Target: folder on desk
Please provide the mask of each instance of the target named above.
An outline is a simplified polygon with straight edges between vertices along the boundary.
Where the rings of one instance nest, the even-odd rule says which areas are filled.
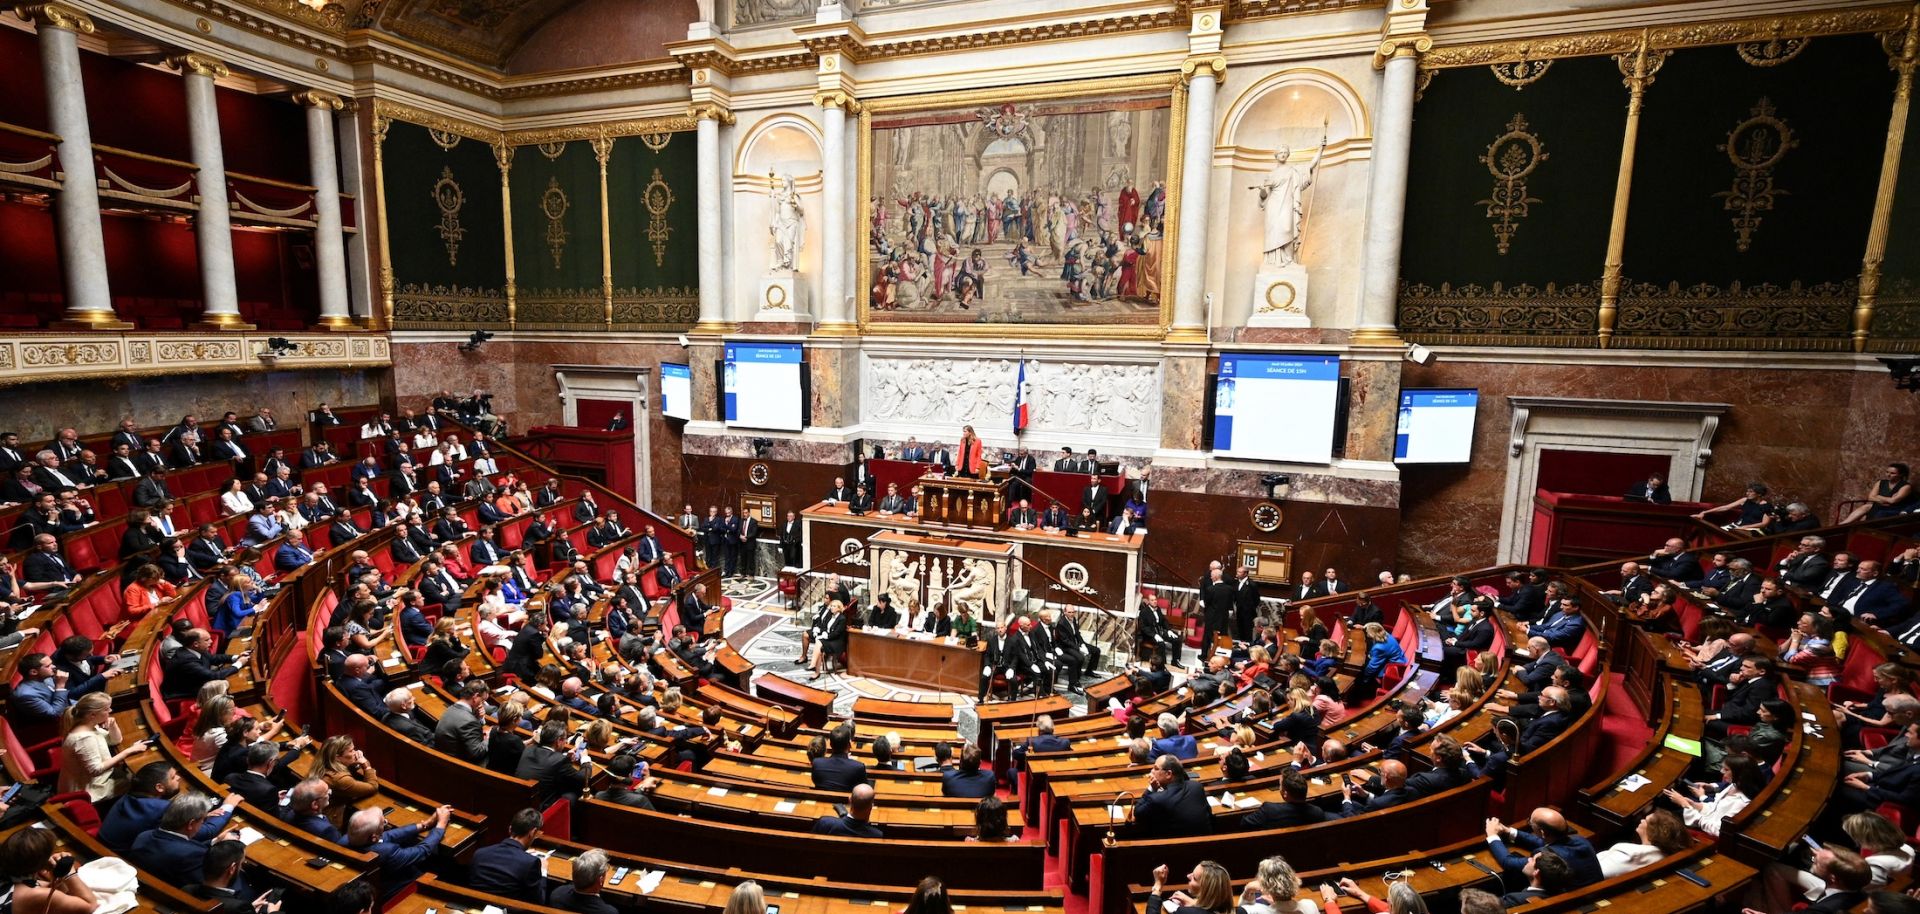
[[[1669,733],[1664,737],[1662,745],[1667,748],[1698,758],[1702,753],[1702,746],[1699,740],[1685,738]]]

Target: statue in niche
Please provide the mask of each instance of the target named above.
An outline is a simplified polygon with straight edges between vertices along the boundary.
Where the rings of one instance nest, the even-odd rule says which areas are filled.
[[[805,220],[792,174],[781,174],[776,178],[770,174],[771,217],[769,226],[770,242],[769,270],[775,272],[790,272],[795,270],[799,255],[804,244]]]
[[[1287,267],[1295,263],[1303,224],[1303,204],[1325,150],[1325,136],[1313,158],[1305,168],[1290,164],[1292,149],[1284,145],[1276,152],[1276,164],[1261,184],[1249,189],[1258,190],[1263,211],[1265,265],[1269,270]]]

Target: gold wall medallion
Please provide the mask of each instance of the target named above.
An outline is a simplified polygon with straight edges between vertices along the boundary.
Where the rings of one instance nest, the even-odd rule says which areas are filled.
[[[450,167],[443,167],[442,175],[433,187],[431,194],[441,212],[438,234],[444,242],[448,253],[450,266],[456,265],[459,244],[465,235],[460,223],[459,213],[465,202],[463,191],[455,180]]]
[[[1495,220],[1493,228],[1499,254],[1509,253],[1511,242],[1519,227],[1519,221],[1528,215],[1531,204],[1544,201],[1528,195],[1526,179],[1549,155],[1539,137],[1532,132],[1523,114],[1517,114],[1506,124],[1506,132],[1496,138],[1479,159],[1496,180],[1490,197],[1475,204],[1485,206],[1487,218]]]
[[[536,148],[550,161],[557,160],[565,151],[567,143],[562,142],[548,142],[538,144]]]
[[[648,239],[652,243],[657,267],[663,265],[667,245],[672,231],[666,220],[670,208],[675,201],[670,187],[664,180],[661,170],[657,168],[652,171],[651,179],[643,193],[643,201],[649,213],[649,223],[646,231]]]
[[[429,134],[433,141],[443,150],[450,151],[460,144],[463,137],[459,134],[451,130],[429,127]]]
[[[1790,193],[1775,186],[1773,173],[1775,167],[1798,142],[1788,124],[1776,115],[1776,111],[1769,99],[1762,96],[1750,111],[1750,116],[1729,131],[1727,142],[1716,147],[1727,154],[1736,170],[1732,189],[1715,193],[1715,197],[1723,200],[1724,209],[1735,214],[1732,221],[1735,230],[1737,251],[1749,251],[1753,235],[1762,222],[1761,213],[1772,211],[1777,196]]]
[[[1784,38],[1776,36],[1769,40],[1739,43],[1735,46],[1738,56],[1748,64],[1758,67],[1772,67],[1788,62],[1799,56],[1812,39],[1805,37]]]
[[[1537,60],[1523,59],[1518,61],[1502,62],[1489,65],[1494,78],[1503,84],[1514,88],[1518,91],[1542,78],[1552,64],[1553,60]]]
[[[560,186],[557,177],[550,177],[549,183],[541,198],[541,208],[547,219],[546,239],[555,270],[560,269],[569,235],[562,220],[570,206],[567,196]]]
[[[656,153],[663,151],[669,144],[673,136],[672,132],[640,133],[639,138],[648,149]]]
[[[1298,292],[1293,283],[1282,280],[1271,283],[1265,291],[1262,306],[1257,310],[1261,313],[1277,312],[1296,313],[1303,313],[1301,308],[1297,305]]]

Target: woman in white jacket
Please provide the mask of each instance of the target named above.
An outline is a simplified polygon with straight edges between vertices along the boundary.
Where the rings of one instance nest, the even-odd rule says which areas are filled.
[[[1603,878],[1613,878],[1653,864],[1665,857],[1682,852],[1692,846],[1695,840],[1679,817],[1665,809],[1656,809],[1645,816],[1636,827],[1637,842],[1620,842],[1597,853]]]
[[[1684,824],[1716,837],[1720,835],[1723,820],[1737,814],[1747,806],[1755,795],[1766,787],[1773,774],[1768,767],[1746,756],[1729,756],[1721,763],[1722,774],[1727,786],[1715,793],[1711,784],[1687,783],[1688,794],[1669,788],[1662,794],[1680,807]]]

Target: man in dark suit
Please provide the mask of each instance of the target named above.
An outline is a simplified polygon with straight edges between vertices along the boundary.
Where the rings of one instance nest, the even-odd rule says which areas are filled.
[[[1261,603],[1261,596],[1257,583],[1251,580],[1248,567],[1243,563],[1237,563],[1233,582],[1234,636],[1236,641],[1251,642],[1253,637],[1253,625]]]
[[[545,904],[547,893],[544,861],[528,851],[540,835],[543,819],[538,809],[526,808],[516,813],[511,821],[507,838],[499,843],[480,848],[474,852],[467,883],[470,888],[518,900],[530,904]]]
[[[1201,649],[1202,658],[1212,654],[1217,636],[1232,632],[1230,614],[1234,601],[1234,586],[1224,579],[1224,570],[1216,560],[1210,568],[1207,581],[1201,586],[1201,597],[1205,622],[1205,626]]]
[[[1177,633],[1172,630],[1166,614],[1160,609],[1156,600],[1149,596],[1142,596],[1137,613],[1137,643],[1140,651],[1151,657],[1165,658],[1170,650],[1177,649],[1179,638]]]
[[[870,785],[862,783],[849,790],[846,814],[823,816],[816,820],[810,832],[816,834],[863,838],[884,838],[884,829],[870,821],[877,791]]]
[[[216,801],[208,795],[194,791],[180,791],[172,797],[155,828],[142,834],[133,841],[126,854],[128,860],[148,873],[167,873],[167,878],[183,885],[205,882],[204,865],[212,840],[198,837],[216,808]]]
[[[1325,586],[1311,570],[1301,571],[1299,583],[1291,588],[1290,599],[1296,601],[1316,599],[1327,595]]]
[[[1783,583],[1802,589],[1812,589],[1827,579],[1831,570],[1831,561],[1822,551],[1825,545],[1824,537],[1806,536],[1801,538],[1794,552],[1790,553],[1777,564],[1777,571]]]
[[[1758,711],[1766,700],[1777,697],[1778,688],[1773,679],[1771,662],[1759,655],[1745,658],[1730,678],[1726,698],[1719,708],[1706,716],[1706,735],[1713,740],[1724,740],[1730,725],[1750,726],[1758,721]]]
[[[562,744],[567,731],[565,722],[556,717],[543,723],[534,741],[525,748],[514,776],[535,781],[535,803],[543,808],[560,798],[578,799],[586,784],[585,774],[580,765],[584,750],[581,743],[571,750]]]
[[[1647,479],[1632,486],[1624,495],[1627,500],[1666,504],[1670,504],[1672,500],[1671,494],[1662,474],[1656,473],[1648,475]]]
[[[1508,874],[1520,874],[1530,857],[1542,850],[1550,851],[1566,864],[1568,871],[1567,888],[1577,888],[1601,881],[1603,877],[1595,848],[1587,839],[1574,832],[1559,811],[1549,807],[1540,807],[1532,810],[1527,831],[1507,828],[1497,818],[1488,818],[1485,823],[1487,841],[1491,855]]]
[[[391,558],[396,567],[411,565],[423,559],[423,550],[414,538],[412,524],[403,521],[396,524],[389,548]]]
[[[280,790],[291,788],[300,778],[290,769],[291,764],[300,757],[301,750],[310,740],[304,737],[280,745],[266,739],[246,748],[245,755],[246,768],[227,776],[225,783],[232,793],[261,809],[270,810],[277,809]]]
[[[1033,477],[1038,467],[1037,459],[1026,447],[1021,446],[1009,461],[1013,476],[1017,481],[1013,490],[1018,497],[1031,497]]]
[[[106,468],[110,480],[134,479],[142,475],[142,471],[135,459],[135,449],[123,444],[115,444]]]
[[[723,567],[723,557],[727,544],[727,532],[725,523],[720,516],[718,507],[710,505],[708,514],[700,528],[700,542],[704,549],[704,560],[707,568],[718,569]]]
[[[459,700],[452,703],[442,713],[433,733],[433,745],[441,752],[477,764],[484,763],[491,729],[483,723],[482,717],[489,690],[483,681],[470,680],[457,690]]]
[[[437,722],[418,707],[411,690],[403,688],[391,690],[384,698],[385,712],[379,718],[382,724],[417,743],[431,746]]]
[[[1380,763],[1378,781],[1379,791],[1369,794],[1366,790],[1354,786],[1348,778],[1339,778],[1343,794],[1341,818],[1350,817],[1389,808],[1407,803],[1419,798],[1418,793],[1406,786],[1408,772],[1404,762],[1388,758]]]
[[[1309,780],[1305,773],[1296,768],[1289,768],[1282,773],[1281,784],[1282,801],[1266,802],[1241,820],[1241,827],[1252,830],[1282,828],[1313,824],[1324,821],[1331,816],[1325,809],[1308,801]]]
[[[168,459],[162,442],[158,439],[148,439],[143,448],[135,451],[133,458],[135,465],[144,473],[151,473],[158,469],[170,468],[171,464]]]
[[[181,793],[185,783],[173,762],[153,761],[142,765],[133,775],[128,790],[109,810],[99,828],[97,838],[111,850],[124,855],[139,837],[157,828],[173,798]],[[229,797],[219,808],[209,813],[200,829],[184,836],[199,841],[209,841],[227,825],[233,809],[241,800]]]
[[[211,636],[204,629],[191,629],[182,639],[182,648],[165,664],[164,697],[171,699],[195,697],[202,685],[215,679],[225,679],[239,669],[239,659],[222,654],[213,654],[208,649],[211,643]]]
[[[741,577],[753,577],[757,575],[758,567],[758,544],[761,531],[759,521],[752,513],[746,513],[740,519],[735,547],[737,555],[736,566]]]
[[[1094,517],[1104,521],[1108,517],[1109,501],[1109,496],[1104,485],[1098,479],[1094,479],[1084,487],[1081,493],[1081,502],[1083,507],[1091,509]]]
[[[1532,572],[1515,570],[1508,573],[1505,582],[1511,591],[1498,599],[1498,606],[1521,621],[1531,622],[1539,617],[1545,608],[1545,597],[1543,588]]]
[[[970,741],[961,746],[958,767],[942,772],[942,793],[943,797],[977,799],[995,795],[996,779],[991,769],[982,769],[982,757],[978,746]]]
[[[1620,567],[1621,587],[1603,592],[1614,605],[1628,605],[1638,602],[1641,596],[1650,592],[1654,583],[1636,561],[1626,561]]]
[[[384,699],[388,689],[387,681],[373,669],[372,661],[367,655],[355,653],[348,656],[342,666],[342,675],[335,681],[343,695],[376,720],[386,711]]]
[[[1148,788],[1136,801],[1134,808],[1134,821],[1144,837],[1153,838],[1185,837],[1208,834],[1212,829],[1212,815],[1203,786],[1190,779],[1180,760],[1171,755],[1162,755],[1156,758],[1148,775]]]
[[[812,784],[814,789],[832,792],[846,791],[870,781],[865,763],[849,757],[854,730],[852,724],[842,724],[828,734],[829,755],[814,759],[810,763]]]
[[[803,527],[795,512],[789,511],[780,528],[780,544],[783,565],[787,567],[800,567],[802,562]]]
[[[389,493],[392,498],[399,499],[419,491],[421,486],[412,464],[408,463],[398,468],[389,478]]]
[[[1685,582],[1698,580],[1703,574],[1699,561],[1687,548],[1684,539],[1670,537],[1663,546],[1649,555],[1647,571],[1658,577],[1674,581]]]
[[[1131,506],[1127,506],[1108,523],[1106,530],[1109,534],[1120,536],[1131,536],[1146,529]]]
[[[1744,612],[1747,606],[1751,604],[1753,595],[1758,591],[1761,580],[1753,571],[1751,562],[1743,558],[1734,558],[1727,563],[1728,578],[1724,586],[1702,588],[1720,607],[1737,614]]]
[[[1038,522],[1038,526],[1046,530],[1063,530],[1070,526],[1072,519],[1064,507],[1059,502],[1053,502],[1041,513]]]
[[[44,532],[33,535],[34,550],[27,554],[22,563],[23,590],[48,598],[64,593],[80,581],[80,575],[64,558],[60,551],[59,542],[53,534]]]
[[[1839,603],[1843,608],[1864,622],[1883,629],[1897,625],[1912,613],[1912,604],[1901,591],[1897,583],[1881,576],[1881,562],[1868,560],[1859,562],[1854,574],[1860,583]]]
[[[1546,850],[1527,857],[1520,873],[1527,880],[1526,887],[1502,895],[1498,901],[1504,908],[1511,910],[1560,893],[1566,890],[1570,873],[1568,865],[1555,851]]]

